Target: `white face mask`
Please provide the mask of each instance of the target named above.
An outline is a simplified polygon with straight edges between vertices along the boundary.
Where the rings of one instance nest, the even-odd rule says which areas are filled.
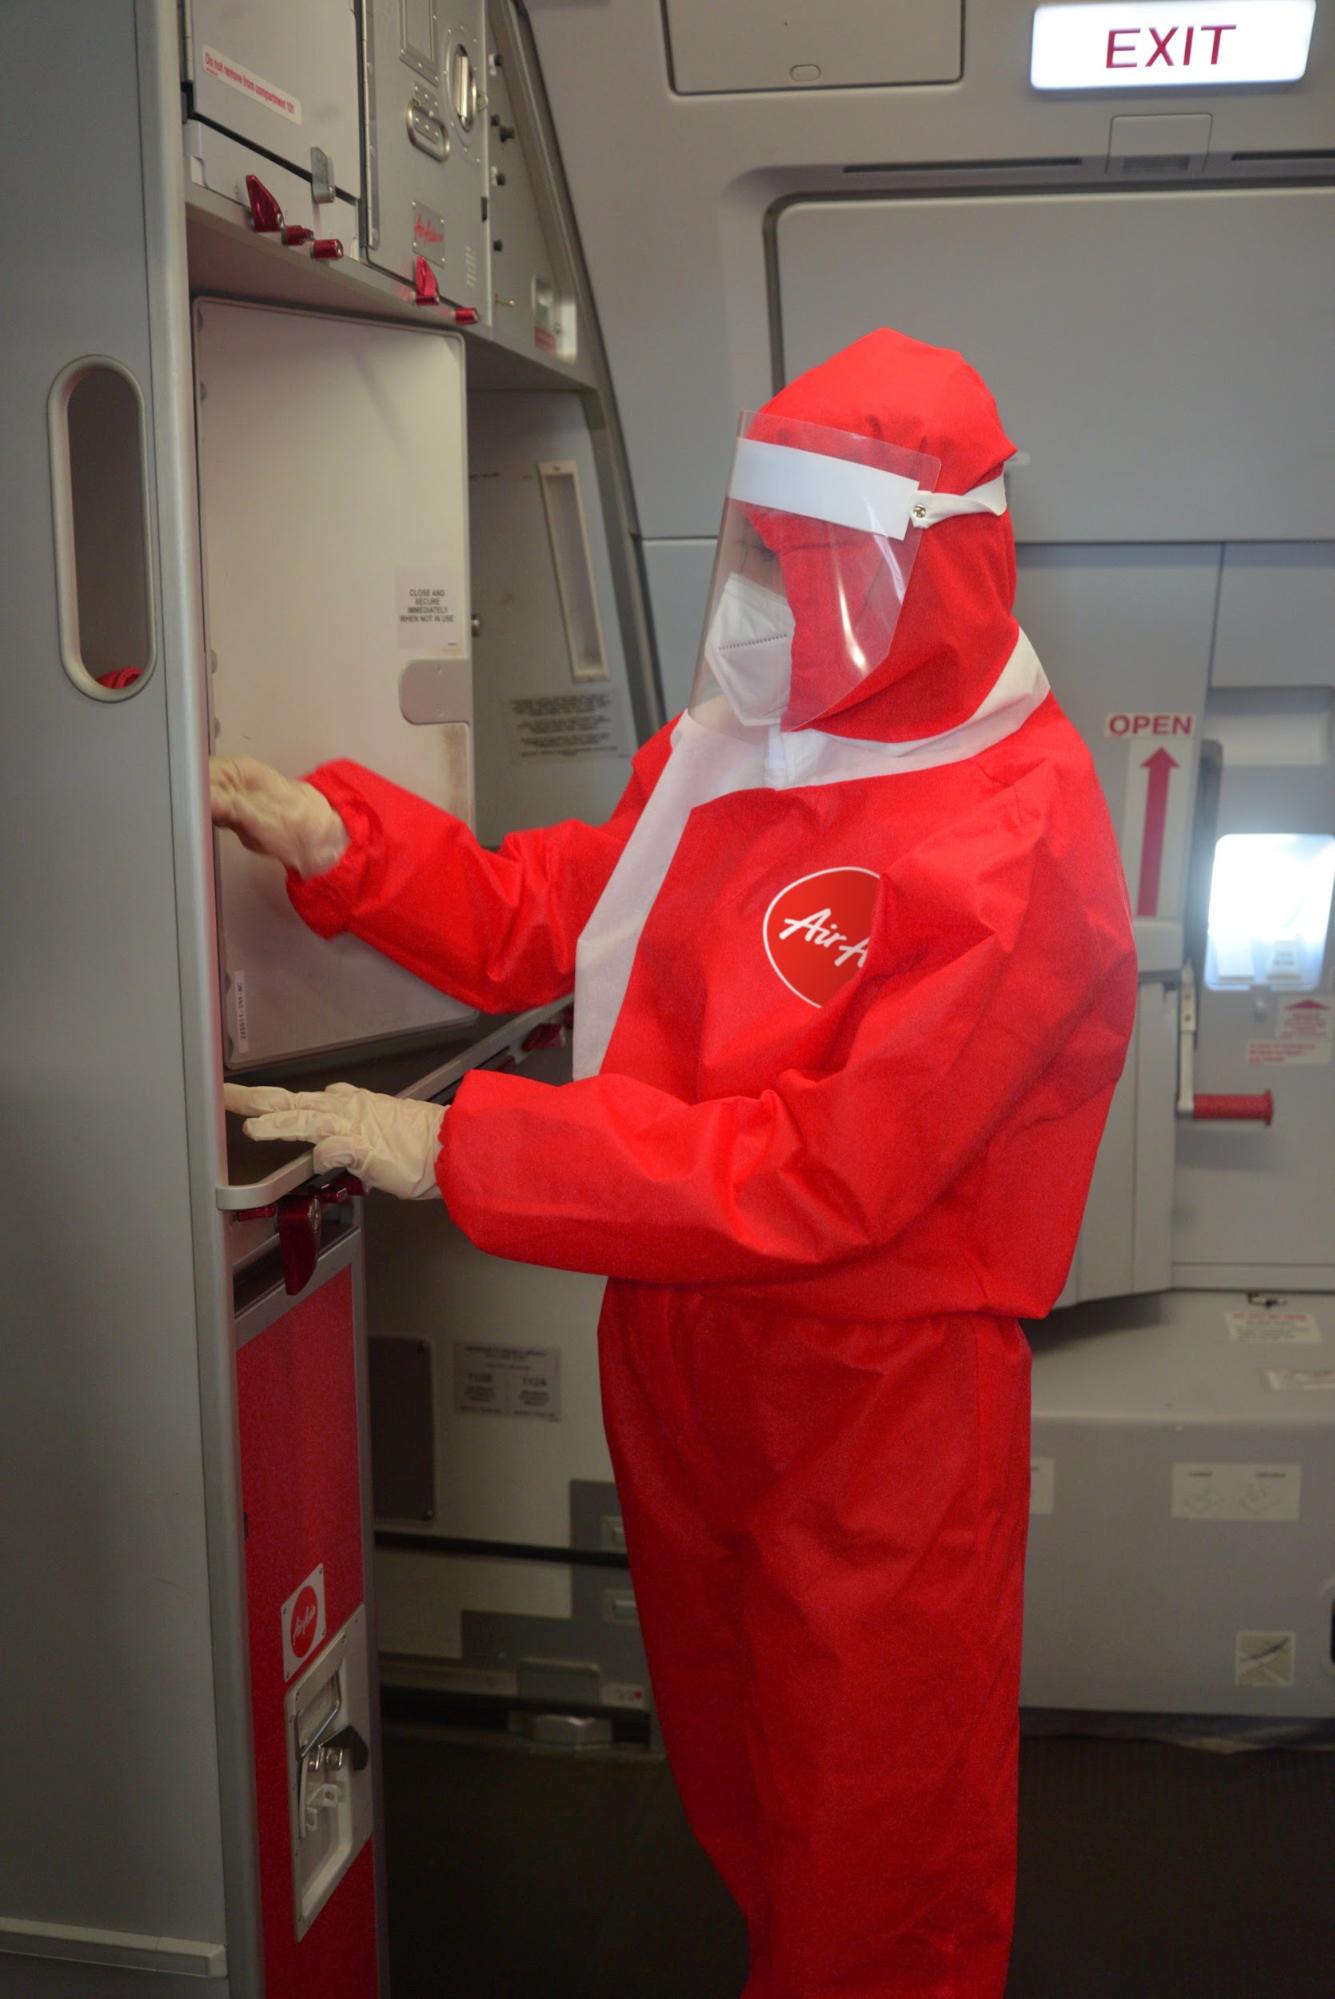
[[[751,727],[779,724],[787,705],[791,679],[791,650],[796,621],[785,596],[739,573],[729,577],[722,591],[704,645],[704,659],[738,720]]]

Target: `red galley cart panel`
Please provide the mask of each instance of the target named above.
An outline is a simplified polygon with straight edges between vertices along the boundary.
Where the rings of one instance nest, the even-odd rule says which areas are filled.
[[[373,1999],[379,1988],[372,1800],[369,1630],[366,1609],[353,1270],[343,1264],[315,1289],[254,1332],[245,1314],[238,1323],[237,1375],[267,1999]]]

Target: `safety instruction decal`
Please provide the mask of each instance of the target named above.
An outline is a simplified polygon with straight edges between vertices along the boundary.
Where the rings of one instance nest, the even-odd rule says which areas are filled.
[[[1031,1478],[1030,1515],[1052,1515],[1055,1510],[1055,1457],[1036,1457],[1031,1460]]]
[[[458,1413],[534,1419],[556,1422],[561,1420],[560,1349],[530,1349],[455,1342],[454,1347],[455,1406]]]
[[[226,57],[212,47],[204,46],[202,50],[202,70],[205,77],[225,84],[257,103],[298,125],[303,122],[300,102],[291,94],[266,81],[244,66]]]
[[[457,597],[453,579],[449,572],[434,568],[409,567],[396,570],[396,614],[399,648],[457,647],[459,636],[455,606]]]
[[[504,703],[513,759],[519,762],[543,760],[626,755],[616,698],[611,688],[565,694],[513,697]]]
[[[1235,1684],[1255,1688],[1292,1687],[1295,1683],[1296,1634],[1291,1631],[1242,1631],[1237,1634],[1235,1653]]]
[[[1335,1391],[1335,1367],[1308,1369],[1274,1369],[1263,1372],[1269,1389],[1279,1392],[1306,1391]]]
[[[1319,1343],[1322,1335],[1315,1317],[1311,1312],[1295,1311],[1279,1306],[1254,1306],[1243,1310],[1230,1311],[1225,1314],[1230,1340],[1239,1343],[1268,1344],[1304,1344]]]
[[[1250,1066],[1330,1066],[1332,1058],[1332,1025],[1335,1009],[1329,1001],[1312,996],[1281,1003],[1278,1011],[1275,1039],[1250,1041],[1247,1048],[1247,1061]]]
[[[1300,1518],[1301,1470],[1300,1464],[1178,1463],[1172,1467],[1172,1518],[1188,1520],[1236,1522],[1247,1521],[1297,1522]]]

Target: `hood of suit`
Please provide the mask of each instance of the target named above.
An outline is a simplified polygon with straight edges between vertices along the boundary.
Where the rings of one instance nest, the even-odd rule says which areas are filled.
[[[1020,636],[1012,611],[1017,573],[1010,516],[983,513],[945,519],[923,531],[890,648],[853,691],[819,718],[823,732],[872,741],[903,742],[943,733],[973,716],[1009,660]],[[986,384],[960,355],[885,329],[872,332],[785,386],[758,414],[750,434],[769,443],[783,444],[787,426],[816,424],[939,460],[938,492],[965,493],[994,477],[1014,453]],[[838,641],[838,608],[830,599],[830,563],[793,515],[757,514],[756,526],[778,559],[795,624],[792,646],[793,685],[823,673],[822,651]]]

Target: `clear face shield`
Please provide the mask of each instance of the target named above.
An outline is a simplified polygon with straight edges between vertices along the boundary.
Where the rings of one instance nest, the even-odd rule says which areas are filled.
[[[889,652],[923,531],[951,513],[1005,510],[1001,478],[967,495],[936,495],[939,461],[865,436],[760,413],[742,417],[721,527],[690,711],[695,721],[729,732],[810,727],[849,698],[883,662]]]

